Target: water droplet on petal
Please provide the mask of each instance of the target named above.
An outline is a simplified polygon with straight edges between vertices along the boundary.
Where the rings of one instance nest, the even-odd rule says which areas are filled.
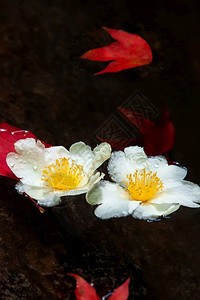
[[[17,154],[14,156],[16,160],[17,158],[18,160],[19,156]]]
[[[33,166],[33,169],[36,170],[37,170],[38,167],[37,166]]]
[[[154,166],[157,168],[159,166],[158,162],[157,164],[156,162]]]
[[[9,165],[12,167],[14,167],[14,164],[12,163]]]
[[[8,130],[5,129],[0,129],[0,131],[4,132]]]
[[[93,287],[95,285],[92,283],[89,284]]]

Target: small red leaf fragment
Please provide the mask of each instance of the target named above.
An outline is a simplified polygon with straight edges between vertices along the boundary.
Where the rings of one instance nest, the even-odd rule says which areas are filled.
[[[129,286],[130,278],[128,278],[121,286],[117,288],[109,298],[108,300],[127,300],[127,299],[129,295]]]
[[[76,279],[76,286],[75,295],[77,300],[100,300],[100,298],[96,293],[95,289],[85,280],[82,277],[75,274],[68,274]]]
[[[145,65],[150,64],[152,60],[152,54],[151,49],[148,43],[138,35],[125,32],[125,31],[103,27],[116,41],[107,46],[90,50],[83,54],[81,58],[99,61],[111,61],[105,69],[101,71],[96,73],[95,75],[111,72],[118,72],[125,69],[132,68]]]

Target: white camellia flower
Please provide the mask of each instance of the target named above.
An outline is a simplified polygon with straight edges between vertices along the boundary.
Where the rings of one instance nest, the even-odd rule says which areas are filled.
[[[102,143],[93,150],[83,142],[77,142],[70,147],[69,151],[61,146],[54,146],[47,148],[38,140],[31,138],[25,138],[17,141],[14,145],[16,153],[8,153],[6,160],[8,165],[12,171],[20,180],[17,184],[16,187],[19,193],[25,193],[36,200],[37,200],[40,205],[47,206],[53,206],[59,203],[61,196],[76,195],[86,193],[92,186],[103,178],[105,174],[101,174],[95,170],[106,160],[110,158],[111,148],[108,143]]]
[[[157,217],[168,215],[177,210],[181,205],[193,208],[198,208],[200,201],[200,187],[193,183],[184,180],[187,173],[186,169],[176,165],[169,165],[166,159],[161,156],[147,157],[142,147],[135,146],[125,148],[124,151],[120,151],[112,153],[108,166],[108,172],[114,182],[102,181],[93,187],[86,195],[87,201],[92,205],[98,205],[95,211],[95,215],[100,218],[105,219],[116,217],[121,217],[131,215],[136,218],[151,220],[159,218]]]

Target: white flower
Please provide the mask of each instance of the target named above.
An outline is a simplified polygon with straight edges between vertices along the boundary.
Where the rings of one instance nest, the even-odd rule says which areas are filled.
[[[104,175],[95,170],[106,160],[110,157],[111,151],[110,145],[106,143],[102,143],[93,150],[82,142],[77,142],[70,147],[69,151],[61,146],[47,148],[38,140],[31,138],[18,140],[14,145],[16,153],[8,153],[6,160],[8,165],[12,171],[20,180],[17,184],[16,187],[19,193],[25,193],[36,200],[37,200],[40,205],[47,206],[53,206],[59,203],[61,196],[74,195],[85,193],[96,183],[101,180]]]
[[[184,180],[187,173],[187,169],[174,165],[169,165],[164,157],[158,156],[148,158],[144,152],[143,148],[135,146],[125,148],[124,152],[120,151],[112,153],[108,166],[108,172],[114,182],[102,181],[91,189],[86,196],[88,202],[93,205],[99,204],[95,211],[95,215],[100,218],[105,219],[130,215],[139,219],[147,219],[152,220],[164,215],[168,215],[177,210],[181,205],[193,208],[198,208],[200,201],[200,187],[193,183]]]

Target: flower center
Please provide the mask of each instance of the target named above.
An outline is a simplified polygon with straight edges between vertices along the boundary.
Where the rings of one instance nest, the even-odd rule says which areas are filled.
[[[78,165],[72,160],[70,163],[69,158],[58,158],[55,163],[48,166],[45,166],[41,180],[43,180],[47,182],[47,187],[51,187],[55,190],[69,190],[77,188],[82,180],[85,176],[83,172],[83,167],[82,165]]]
[[[162,191],[164,186],[163,185],[162,181],[157,177],[157,172],[152,174],[152,172],[147,173],[145,169],[143,169],[143,170],[140,174],[137,169],[134,174],[128,174],[127,177],[130,181],[125,185],[127,186],[126,190],[128,191],[131,196],[133,200],[137,200],[139,201],[146,202],[152,199],[152,198],[158,191]]]

